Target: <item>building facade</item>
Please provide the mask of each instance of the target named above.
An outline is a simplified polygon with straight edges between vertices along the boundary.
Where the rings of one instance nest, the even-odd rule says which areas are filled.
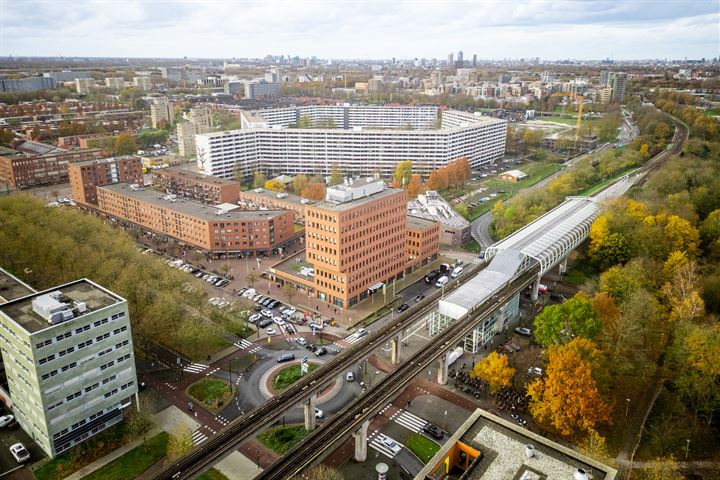
[[[456,247],[460,246],[472,240],[470,223],[463,217],[435,191],[428,191],[424,194],[419,195],[416,199],[407,203],[407,212],[409,216],[421,218],[439,223],[440,227],[440,244]]]
[[[622,103],[624,99],[626,82],[627,78],[627,74],[622,72],[610,72],[608,78],[608,84],[612,89],[612,101],[615,102]]]
[[[31,78],[15,79],[0,79],[0,93],[21,92],[43,90],[52,90],[57,88],[57,84],[54,78],[50,77],[29,77]]]
[[[214,205],[224,203],[237,204],[239,199],[240,183],[236,181],[222,179],[191,171],[178,167],[172,167],[163,169],[157,169],[152,171],[152,181],[153,187],[170,194],[207,204]]]
[[[407,160],[413,161],[414,172],[427,175],[432,171],[462,157],[468,157],[472,168],[501,159],[504,155],[507,124],[504,120],[449,110],[442,112],[440,129],[429,128],[437,121],[437,107],[372,107],[316,106],[307,109],[299,108],[267,110],[240,116],[244,128],[237,130],[196,135],[196,147],[198,167],[207,173],[225,178],[234,178],[239,174],[249,178],[258,169],[272,174],[281,173],[290,175],[319,172],[327,175],[334,164],[349,175],[368,176],[377,173],[390,176],[400,161]],[[339,128],[329,129],[283,128],[297,121],[300,116],[309,116],[313,122],[331,118]],[[424,129],[403,130],[408,125],[424,125]]]
[[[86,279],[82,279],[8,302],[0,306],[0,345],[15,417],[22,428],[50,457],[54,457],[121,421],[131,402],[131,396],[137,392],[137,382],[127,301],[121,297]]]
[[[159,192],[127,184],[117,184],[97,188],[98,200],[98,209],[104,214],[175,239],[182,243],[209,253],[237,255],[241,254],[268,253],[277,248],[283,246],[293,238],[293,213],[289,211],[260,211],[224,210],[207,205],[178,198],[174,195],[164,195]]]
[[[133,82],[134,86],[144,91],[149,91],[152,89],[152,85],[151,78],[146,76],[139,77],[134,77]]]
[[[433,221],[417,217],[407,216],[407,232],[406,236],[407,246],[407,254],[406,271],[411,271],[418,267],[423,266],[433,261],[438,257],[440,244],[440,223]]]
[[[105,86],[110,88],[114,90],[118,90],[124,87],[124,78],[120,77],[108,77],[106,78],[105,79]]]
[[[196,154],[196,145],[195,138],[197,134],[206,133],[210,132],[213,129],[190,121],[188,122],[178,123],[177,127],[178,147],[179,156],[186,158]]]
[[[68,164],[75,162],[105,157],[100,149],[94,150],[82,150],[64,151],[42,155],[28,155],[0,156],[0,181],[7,183],[10,187],[20,189],[43,185],[59,183],[68,181]]]
[[[82,205],[96,207],[97,203],[96,187],[117,183],[131,183],[143,185],[143,167],[140,157],[132,156],[122,156],[124,157],[107,158],[99,160],[92,160],[73,163],[68,166],[68,172],[72,193],[73,200]]]
[[[313,264],[315,293],[318,299],[343,308],[348,308],[378,291],[382,287],[402,277],[406,261],[406,197],[404,191],[395,189],[385,189],[382,181],[371,178],[358,180],[351,184],[328,188],[325,201],[306,207],[306,247],[307,261]]]
[[[75,78],[75,84],[76,90],[78,94],[86,94],[91,92],[95,86],[95,80],[92,78]]]
[[[274,82],[268,82],[264,80],[252,80],[244,82],[244,99],[256,99],[279,98],[281,95],[281,84]]]
[[[316,201],[303,198],[297,195],[285,192],[276,192],[261,188],[257,188],[252,190],[239,192],[239,199],[240,205],[246,208],[262,208],[281,209],[293,211],[295,215],[295,222],[298,224],[304,224],[305,220],[305,211],[307,206],[315,204]]]
[[[174,123],[175,116],[174,105],[167,97],[155,97],[150,105],[151,121],[152,128],[160,128],[163,122],[170,124]]]

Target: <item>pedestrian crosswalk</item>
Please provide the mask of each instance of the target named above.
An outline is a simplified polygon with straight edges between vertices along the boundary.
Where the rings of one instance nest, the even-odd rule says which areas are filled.
[[[252,346],[254,344],[253,343],[245,339],[241,339],[240,341],[234,343],[234,345],[240,349],[246,349]]]
[[[206,376],[209,376],[220,370],[220,367],[218,367],[206,373]]]
[[[483,260],[481,258],[477,257],[470,263],[477,264],[483,263],[482,262]]]
[[[375,430],[368,438],[369,446],[374,449],[380,453],[386,456],[390,459],[392,459],[396,456],[397,452],[392,450],[390,447],[383,442],[385,440],[389,442],[393,442],[394,445],[396,445],[396,450],[399,451],[399,448],[403,448],[403,445],[389,437]]]
[[[351,335],[345,338],[344,341],[352,345],[358,342],[363,338],[355,334],[351,334]]]
[[[409,412],[402,409],[398,409],[391,417],[391,419],[400,425],[412,431],[413,432],[418,433],[422,431],[422,429],[428,422],[421,418]]]
[[[192,435],[193,445],[196,446],[207,440],[208,436],[203,433],[198,428]]]
[[[191,373],[200,373],[209,367],[206,365],[198,363],[193,363],[189,365],[188,365],[183,368],[183,371]]]

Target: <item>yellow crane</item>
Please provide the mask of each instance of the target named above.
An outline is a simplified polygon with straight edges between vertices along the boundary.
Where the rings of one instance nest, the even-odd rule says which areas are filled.
[[[576,100],[578,105],[578,113],[576,125],[576,129],[575,136],[576,140],[580,140],[580,131],[582,122],[582,118],[584,97],[583,95],[579,95],[572,92],[555,92],[549,97],[568,97],[572,100]]]

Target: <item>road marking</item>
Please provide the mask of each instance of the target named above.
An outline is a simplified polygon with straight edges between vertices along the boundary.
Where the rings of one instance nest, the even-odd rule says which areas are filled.
[[[163,382],[165,383],[163,384],[172,390],[176,390],[177,388],[178,387],[167,382]]]
[[[398,416],[392,419],[400,425],[416,433],[420,433],[422,429],[428,422],[421,418],[411,413],[401,409],[392,417]]]
[[[348,344],[352,345],[362,340],[363,337],[359,337],[355,334],[352,334],[349,336],[342,340],[348,343]]]
[[[391,459],[393,459],[396,454],[382,443],[382,440],[386,438],[395,442],[398,446],[403,447],[403,445],[395,440],[381,433],[374,432],[373,436],[371,440],[369,438],[369,445],[374,449]]]
[[[250,347],[254,344],[245,339],[241,339],[240,341],[234,343],[234,345],[240,349],[245,349]]]
[[[207,375],[205,376],[209,376],[213,374],[219,370],[220,370],[220,367],[218,367],[213,370],[205,374]]]
[[[216,418],[216,420],[224,426],[228,425],[230,422],[229,420],[224,417],[220,415],[219,414]]]
[[[193,445],[196,446],[205,441],[208,437],[198,429],[192,435]]]
[[[191,373],[199,373],[203,371],[208,368],[208,365],[206,365],[198,363],[193,363],[189,365],[188,365],[183,368],[183,371]]]

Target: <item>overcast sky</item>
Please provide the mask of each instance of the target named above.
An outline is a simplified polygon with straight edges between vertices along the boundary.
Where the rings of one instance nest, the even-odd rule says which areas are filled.
[[[0,55],[63,56],[242,58],[284,54],[325,58],[446,58],[449,52],[463,51],[467,60],[474,52],[482,59],[537,57],[544,59],[571,59],[713,58],[720,52],[720,0],[502,0],[400,1],[378,0],[345,1],[219,0],[160,1],[108,0],[93,1],[31,0],[0,0]]]

